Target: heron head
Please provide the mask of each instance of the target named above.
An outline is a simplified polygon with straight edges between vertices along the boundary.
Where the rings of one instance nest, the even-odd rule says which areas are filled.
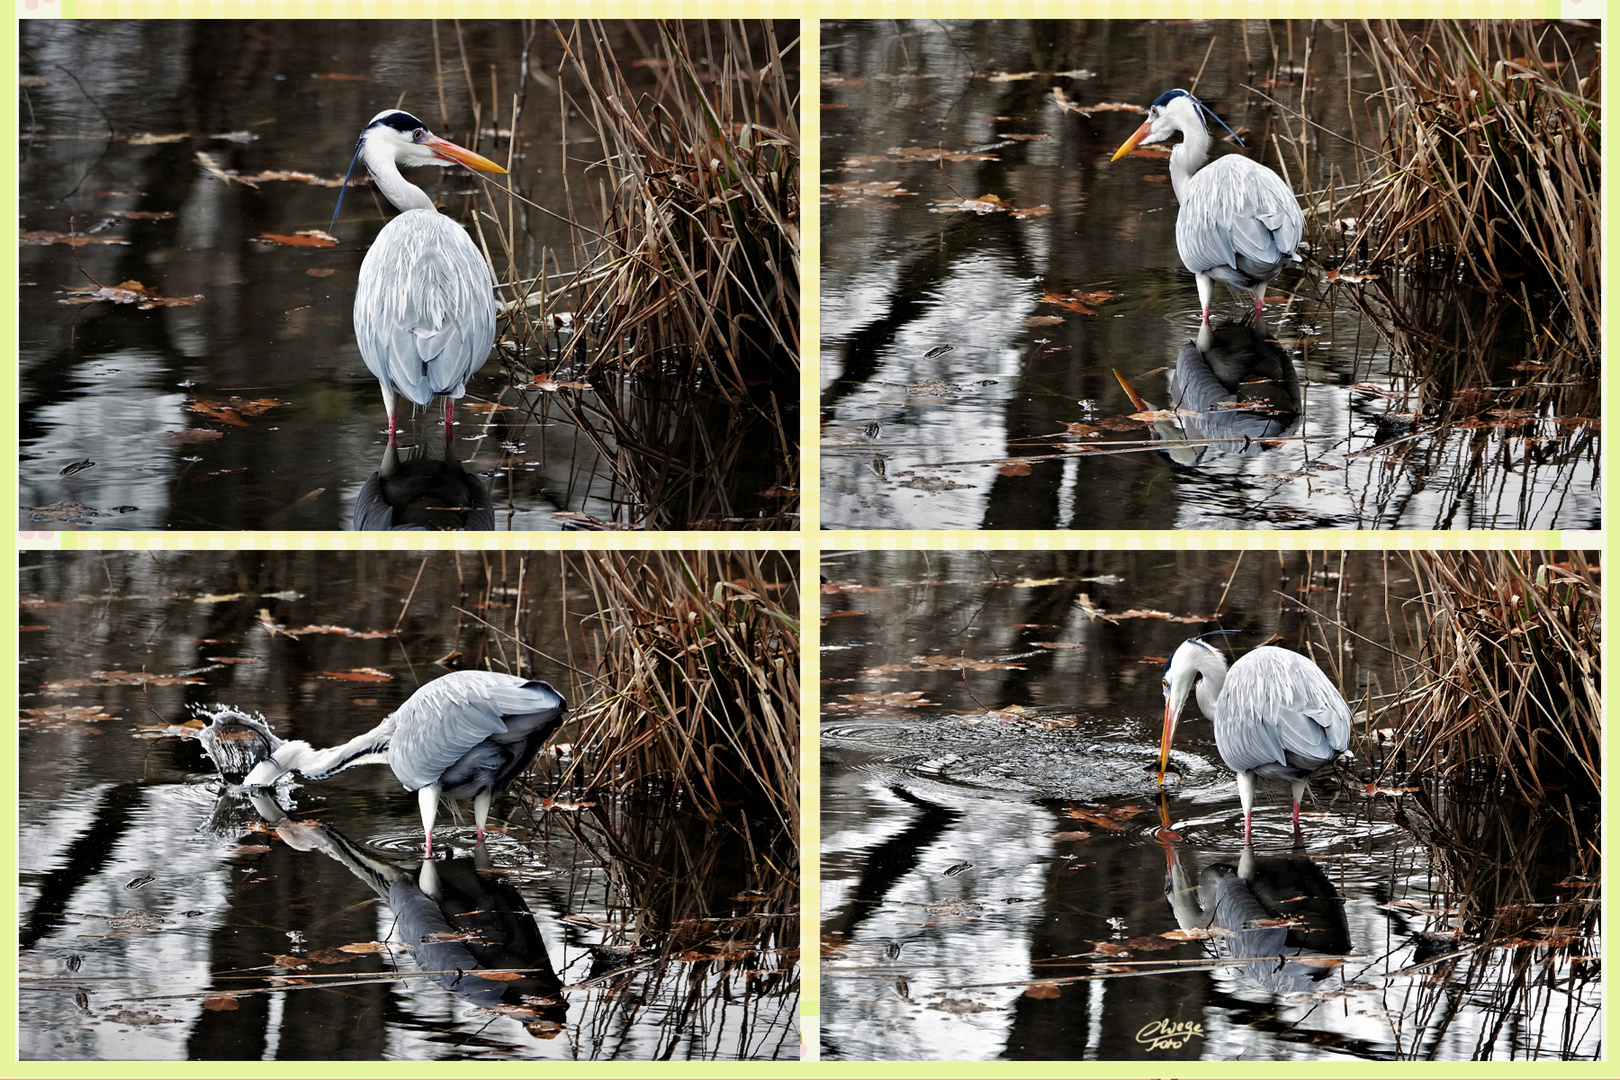
[[[266,787],[274,785],[280,777],[297,768],[300,753],[311,749],[307,743],[296,740],[281,744],[275,752],[259,761],[248,774],[242,783],[247,787]]]
[[[1209,132],[1206,116],[1213,117],[1230,133],[1240,146],[1244,145],[1241,139],[1203,103],[1184,89],[1172,89],[1162,94],[1150,105],[1147,118],[1110,160],[1116,160],[1137,146],[1165,141],[1178,132],[1184,134],[1196,130],[1203,134]]]
[[[369,168],[371,155],[378,154],[392,158],[396,165],[406,167],[463,165],[479,171],[502,173],[508,171],[493,161],[433,134],[420,119],[407,112],[391,109],[378,113],[368,124],[361,135],[362,151],[367,155]]]

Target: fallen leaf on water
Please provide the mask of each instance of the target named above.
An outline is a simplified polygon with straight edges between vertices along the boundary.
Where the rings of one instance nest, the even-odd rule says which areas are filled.
[[[1024,325],[1027,327],[1035,327],[1059,324],[1065,321],[1062,316],[1029,316],[1024,319]]]
[[[289,955],[265,954],[271,956],[273,966],[288,970],[308,970],[308,965],[301,957]]]
[[[393,681],[393,676],[373,668],[362,668],[341,672],[322,671],[321,677],[337,680],[361,682],[374,682]]]
[[[338,239],[325,231],[317,229],[300,230],[292,234],[280,234],[264,233],[252,238],[258,242],[303,247],[328,247],[338,245]]]
[[[1161,932],[1158,936],[1171,941],[1183,941],[1207,939],[1213,936],[1209,930],[1198,927],[1186,929],[1172,929]]]
[[[44,230],[22,230],[19,234],[19,243],[37,245],[64,244],[75,247],[91,245],[129,245],[129,240],[120,236],[89,236],[81,234],[67,234]]]
[[[231,994],[212,994],[204,997],[201,1002],[202,1009],[212,1011],[233,1011],[239,1008],[236,996]]]
[[[471,973],[478,978],[489,981],[515,981],[524,977],[519,972],[499,971],[476,971]]]
[[[1075,830],[1077,831],[1068,831],[1056,832],[1049,834],[1049,838],[1055,841],[1070,842],[1085,840],[1093,835],[1089,832]]]
[[[1031,463],[1025,460],[1023,461],[1012,461],[1004,462],[998,469],[998,475],[1011,477],[1016,476],[1026,476],[1031,474]]]
[[[100,705],[92,706],[53,706],[22,709],[21,723],[41,726],[73,725],[115,720],[114,716],[105,713]]]
[[[494,402],[471,402],[462,404],[461,407],[464,411],[472,413],[492,413],[500,411],[510,411],[515,410],[516,406],[502,404]]]
[[[385,950],[389,947],[384,943],[376,941],[369,942],[348,944],[336,947],[341,951],[358,954],[376,954]]]
[[[1040,579],[1026,578],[1014,583],[1014,588],[1036,588],[1045,587],[1059,583],[1065,579],[1061,578],[1052,578]]]
[[[331,276],[336,270],[329,268],[310,268],[305,270],[305,275],[315,278],[323,278]]]
[[[171,144],[184,141],[190,137],[187,133],[153,134],[152,132],[128,136],[127,144],[133,146]]]
[[[1129,950],[1123,946],[1115,943],[1099,941],[1094,943],[1094,950],[1090,953],[1082,955],[1097,956],[1127,957],[1131,955]]]
[[[161,437],[168,441],[179,444],[192,444],[217,440],[223,438],[223,433],[212,429],[189,429],[181,431],[171,431],[163,432]]]
[[[1023,81],[1036,78],[1038,73],[1032,71],[1016,73],[998,72],[988,76],[988,81],[994,83]]]
[[[885,693],[873,692],[841,695],[843,699],[860,705],[877,705],[902,708],[937,705],[937,703],[925,699],[923,692],[919,691]]]
[[[870,614],[870,610],[853,610],[827,613],[823,616],[823,620],[835,618],[864,616]]]
[[[86,304],[103,301],[121,304],[136,304],[142,311],[158,307],[194,306],[206,298],[200,294],[187,297],[164,297],[155,293],[138,281],[128,280],[117,286],[102,286],[64,287],[62,291],[73,295],[58,301],[65,304]]]
[[[1047,141],[1053,137],[1047,134],[1031,133],[1002,133],[999,137],[1005,139],[1017,141]]]
[[[521,391],[529,391],[552,392],[563,389],[589,389],[589,383],[574,381],[558,381],[548,376],[544,376],[530,383],[520,385],[515,388]]]
[[[1034,999],[1054,999],[1060,997],[1062,988],[1057,984],[1046,982],[1028,984],[1025,989],[1024,996]]]
[[[902,188],[900,181],[882,181],[860,182],[849,182],[824,184],[824,196],[828,203],[855,203],[877,198],[888,198],[911,195],[915,193]]]
[[[160,220],[171,219],[176,216],[171,212],[161,211],[114,210],[110,212],[115,216],[133,220]]]
[[[1197,416],[1197,414],[1184,413],[1179,414],[1174,410],[1152,410],[1130,414],[1129,419],[1146,423],[1175,421],[1181,415]]]
[[[307,953],[307,959],[318,963],[327,965],[352,962],[355,956],[339,948],[327,948]]]
[[[544,810],[575,811],[597,806],[596,802],[586,801],[573,801],[552,797],[542,798],[541,805]]]
[[[335,73],[316,73],[311,75],[311,79],[335,81],[368,81],[370,76],[363,74]]]
[[[140,685],[161,686],[202,684],[204,680],[193,676],[177,675],[159,675],[142,672],[134,672],[118,669],[117,670],[92,672],[92,677],[102,680],[107,683],[121,685]]]
[[[1357,284],[1380,279],[1380,274],[1359,274],[1338,270],[1331,270],[1327,275],[1328,280],[1341,282],[1349,284]]]
[[[1019,219],[1040,216],[1045,216],[1051,213],[1051,205],[1043,204],[1032,208],[1014,209],[1010,211],[1012,217]]]

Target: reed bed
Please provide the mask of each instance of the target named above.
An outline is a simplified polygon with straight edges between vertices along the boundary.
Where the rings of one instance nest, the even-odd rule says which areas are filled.
[[[593,362],[682,358],[708,374],[734,403],[752,402],[761,383],[796,388],[799,368],[799,141],[795,65],[789,57],[797,42],[780,42],[773,21],[699,24],[664,20],[657,23],[657,41],[641,61],[663,73],[656,94],[635,94],[600,23],[579,23],[561,34],[567,90],[560,96],[564,113],[578,113],[602,148],[602,159],[587,170],[588,227],[578,231],[579,303],[575,316],[605,345]]]
[[[1597,331],[1600,308],[1600,66],[1595,51],[1574,46],[1556,24],[1499,21],[1434,23],[1415,33],[1401,22],[1368,23],[1364,47],[1382,89],[1368,100],[1385,135],[1381,157],[1334,215],[1359,222],[1345,254],[1369,263],[1454,271],[1486,288],[1513,296],[1529,311],[1545,310],[1547,303],[1532,304],[1531,292],[1549,294],[1564,311],[1538,321],[1557,346],[1594,370],[1600,353]]]
[[[708,817],[720,817],[737,805],[772,818],[797,839],[799,818],[799,592],[791,560],[776,552],[602,553],[571,558],[570,566],[590,586],[597,615],[587,623],[588,649],[594,659],[597,694],[579,713],[583,733],[566,780],[592,788],[672,794]]]
[[[1395,738],[1408,770],[1448,779],[1490,783],[1494,789],[1546,807],[1594,801],[1601,789],[1601,592],[1597,569],[1581,553],[1423,552],[1407,558],[1419,588],[1417,623],[1421,647],[1396,710]]]

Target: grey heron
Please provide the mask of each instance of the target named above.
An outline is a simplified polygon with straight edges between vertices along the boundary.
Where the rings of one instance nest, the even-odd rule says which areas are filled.
[[[1292,787],[1294,834],[1298,840],[1300,803],[1310,776],[1328,765],[1348,749],[1351,717],[1347,703],[1322,670],[1298,653],[1272,646],[1258,646],[1229,666],[1221,653],[1201,637],[1185,640],[1168,660],[1163,681],[1165,708],[1159,763],[1161,785],[1175,731],[1190,693],[1195,691],[1200,712],[1213,723],[1217,748],[1224,762],[1236,772],[1244,817],[1245,845],[1250,844],[1255,778],[1287,781]]]
[[[296,770],[309,780],[322,780],[355,765],[387,763],[406,789],[417,791],[426,838],[426,856],[431,857],[432,834],[440,798],[472,798],[478,839],[482,842],[492,797],[528,767],[542,746],[561,724],[568,705],[564,698],[546,682],[500,673],[462,670],[448,674],[421,687],[396,711],[373,729],[340,745],[319,751],[303,740],[287,741],[254,767],[244,782],[251,787],[272,785],[285,773]]]
[[[400,167],[463,165],[483,172],[506,173],[499,164],[433,134],[418,118],[406,112],[392,109],[377,113],[362,131],[355,158],[364,161],[379,190],[401,213],[383,227],[361,264],[354,308],[355,333],[365,365],[379,381],[388,417],[388,444],[394,445],[396,428],[395,391],[418,406],[427,406],[436,395],[444,396],[446,444],[450,443],[454,401],[465,394],[465,381],[486,362],[497,335],[494,280],[484,258],[463,227],[438,212],[431,197],[401,176]]]
[[[1241,155],[1226,155],[1206,164],[1212,140],[1203,114],[1216,115],[1185,90],[1171,89],[1152,102],[1148,117],[1110,159],[1117,160],[1138,145],[1162,142],[1179,131],[1183,139],[1170,152],[1171,181],[1180,208],[1176,223],[1177,248],[1184,265],[1195,275],[1202,309],[1202,322],[1207,325],[1214,281],[1254,293],[1256,318],[1260,317],[1264,287],[1290,261],[1300,261],[1296,251],[1303,233],[1303,217],[1294,193],[1276,172]]]

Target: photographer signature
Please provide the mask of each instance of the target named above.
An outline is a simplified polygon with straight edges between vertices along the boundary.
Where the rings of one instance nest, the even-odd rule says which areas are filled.
[[[1146,1044],[1149,1052],[1164,1049],[1180,1049],[1193,1037],[1204,1039],[1205,1035],[1201,1022],[1172,1022],[1165,1019],[1152,1022],[1142,1027],[1135,1035],[1136,1042]]]

